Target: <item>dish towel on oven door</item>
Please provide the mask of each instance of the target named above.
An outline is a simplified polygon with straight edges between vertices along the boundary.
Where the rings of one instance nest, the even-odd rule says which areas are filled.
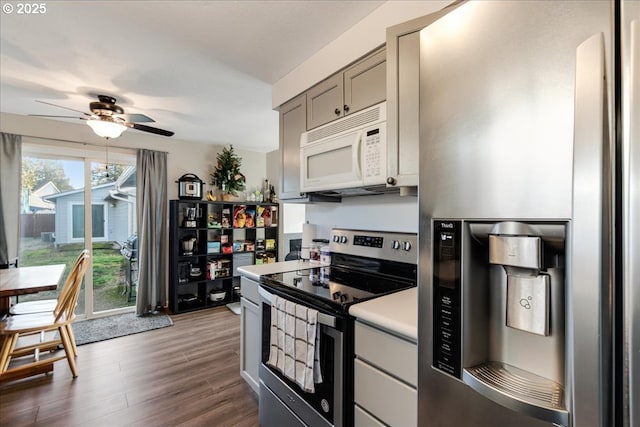
[[[267,363],[280,371],[288,378],[296,383],[305,391],[311,393],[315,392],[314,383],[322,383],[322,378],[319,360],[320,349],[318,317],[318,311],[295,303],[286,299],[274,295],[271,304],[270,349],[269,359]]]

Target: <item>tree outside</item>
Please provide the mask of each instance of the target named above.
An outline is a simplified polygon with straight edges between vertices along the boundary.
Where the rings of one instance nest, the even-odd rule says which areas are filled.
[[[110,164],[106,165],[102,164],[96,164],[91,171],[91,182],[92,186],[114,182],[118,179],[124,170],[125,170],[126,166],[118,164]]]
[[[67,177],[61,162],[62,161],[45,159],[24,157],[22,163],[22,186],[23,190],[28,190],[29,193],[50,181],[61,191],[73,190],[69,177]]]

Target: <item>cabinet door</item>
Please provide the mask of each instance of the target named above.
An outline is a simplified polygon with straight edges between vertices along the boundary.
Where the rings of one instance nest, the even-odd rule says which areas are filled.
[[[307,91],[307,129],[311,129],[329,122],[343,116],[343,73],[338,73],[316,85]]]
[[[306,131],[306,96],[303,94],[282,105],[279,114],[281,169],[281,177],[279,198],[282,200],[301,198],[300,189],[300,138],[302,133]]]
[[[381,49],[344,71],[344,108],[345,115],[353,113],[381,102],[386,99],[386,53],[385,49]]]
[[[396,38],[395,45],[389,49],[394,58],[389,57],[389,61],[394,61],[392,74],[394,79],[389,81],[389,91],[393,91],[393,95],[389,94],[388,107],[388,175],[397,186],[418,186],[419,118],[419,51],[420,45],[419,30]]]
[[[403,426],[410,427],[417,426],[417,390],[364,362],[355,358],[354,365],[354,402],[388,425],[393,426]]]
[[[259,306],[253,303],[245,298],[241,298],[241,341],[240,356],[241,364],[240,369],[242,378],[251,386],[255,393],[259,393],[259,375],[260,353],[261,336],[260,311]]]
[[[387,158],[388,184],[407,187],[417,187],[418,183],[419,117],[419,74],[420,40],[419,34],[421,30],[456,8],[460,4],[452,4],[437,12],[427,15],[387,28],[386,40],[387,102]]]

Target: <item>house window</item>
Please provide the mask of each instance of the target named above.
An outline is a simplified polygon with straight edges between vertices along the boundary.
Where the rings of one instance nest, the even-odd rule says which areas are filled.
[[[106,204],[92,204],[92,235],[93,239],[106,239],[105,230],[105,216]],[[84,238],[84,204],[72,204],[72,239],[80,239]]]

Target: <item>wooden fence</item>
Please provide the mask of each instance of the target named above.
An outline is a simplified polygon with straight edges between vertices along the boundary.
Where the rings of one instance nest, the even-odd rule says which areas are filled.
[[[48,213],[44,214],[21,214],[21,237],[34,237],[46,239],[51,239],[55,229],[55,213]],[[49,233],[43,235],[42,233]]]

